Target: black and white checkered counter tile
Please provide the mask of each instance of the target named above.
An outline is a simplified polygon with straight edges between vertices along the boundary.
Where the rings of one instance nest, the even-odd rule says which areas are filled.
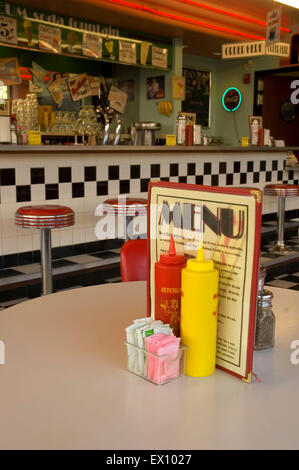
[[[221,161],[203,161],[199,159],[195,162],[191,162],[169,163],[171,162],[133,164],[127,163],[94,165],[59,166],[2,168],[0,162],[0,195],[2,204],[16,202],[28,202],[40,200],[48,201],[53,200],[83,198],[87,196],[105,196],[135,193],[146,193],[149,181],[156,180],[217,186],[257,184],[275,182],[298,184],[298,174],[292,170],[283,170],[285,162],[274,159],[263,160]]]

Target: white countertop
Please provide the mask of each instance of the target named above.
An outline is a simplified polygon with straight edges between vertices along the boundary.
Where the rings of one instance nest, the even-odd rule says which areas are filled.
[[[0,403],[0,449],[7,449],[267,449],[299,449],[298,422],[299,365],[291,364],[291,342],[299,338],[299,292],[274,288],[274,310],[277,320],[276,349],[255,352],[254,370],[263,383],[247,384],[218,369],[211,377],[198,379],[187,377],[160,387],[152,384],[126,371],[125,364],[124,328],[135,318],[144,316],[146,312],[146,296],[145,283],[122,283],[97,286],[62,292],[28,301],[0,312],[0,339],[5,343],[6,365],[0,365],[1,398]]]

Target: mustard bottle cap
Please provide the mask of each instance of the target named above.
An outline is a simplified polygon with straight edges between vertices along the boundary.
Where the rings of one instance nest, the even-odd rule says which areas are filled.
[[[198,250],[196,258],[190,259],[187,262],[187,269],[189,269],[193,271],[210,271],[214,269],[214,264],[213,260],[208,260],[204,258],[203,244],[201,243]]]

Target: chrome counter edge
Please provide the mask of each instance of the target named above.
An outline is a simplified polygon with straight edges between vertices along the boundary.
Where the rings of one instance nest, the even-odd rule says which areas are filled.
[[[32,153],[36,152],[41,153],[55,153],[59,152],[66,153],[135,153],[168,153],[166,152],[177,153],[181,152],[188,153],[197,153],[237,152],[245,153],[250,152],[256,153],[263,152],[276,152],[299,151],[299,147],[265,147],[251,146],[245,147],[215,146],[212,145],[208,146],[137,146],[123,145],[115,146],[111,145],[107,146],[55,145],[8,145],[0,144],[0,153]]]

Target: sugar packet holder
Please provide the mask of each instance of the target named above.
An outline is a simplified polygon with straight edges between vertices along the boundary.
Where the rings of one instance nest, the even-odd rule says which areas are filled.
[[[156,385],[163,385],[174,381],[184,376],[186,355],[186,351],[187,347],[183,346],[180,347],[175,358],[168,354],[158,355],[125,341],[124,343],[127,348],[127,370],[132,373]],[[144,356],[144,369],[142,373],[136,368],[132,368],[130,362],[130,355],[133,351],[136,355],[143,354]]]

